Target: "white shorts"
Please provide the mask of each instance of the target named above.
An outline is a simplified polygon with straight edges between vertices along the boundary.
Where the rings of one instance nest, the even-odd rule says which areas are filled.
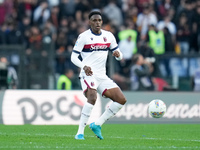
[[[96,89],[98,93],[102,95],[103,96],[105,92],[109,89],[118,87],[118,85],[106,75],[97,76],[93,75],[92,76],[88,76],[84,73],[81,73],[80,76],[80,78],[82,89],[84,93],[84,95],[88,87],[89,88]]]

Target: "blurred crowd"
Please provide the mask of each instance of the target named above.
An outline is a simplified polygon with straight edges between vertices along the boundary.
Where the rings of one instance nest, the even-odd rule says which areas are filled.
[[[80,71],[70,62],[70,57],[75,41],[80,33],[88,29],[88,14],[92,9],[97,8],[101,10],[103,15],[103,29],[111,31],[114,35],[124,56],[123,60],[116,64],[112,78],[121,85],[123,89],[127,89],[126,86],[123,88],[123,83],[129,83],[134,82],[138,75],[143,79],[140,80],[147,80],[142,78],[145,76],[153,77],[180,76],[192,76],[199,65],[199,58],[173,58],[159,59],[159,56],[166,54],[199,54],[200,50],[200,0],[0,0],[0,45],[9,44],[21,44],[25,45],[26,51],[26,55],[31,55],[39,51],[43,55],[47,55],[43,51],[43,43],[54,43],[55,55],[55,72],[59,74],[64,74],[67,68],[73,70],[76,75]],[[150,63],[151,67],[143,74],[134,72],[135,68],[141,69],[138,67],[133,67],[138,62],[134,59],[141,57],[132,58],[136,53],[140,53],[144,59],[144,63]],[[130,85],[128,89],[137,90]]]

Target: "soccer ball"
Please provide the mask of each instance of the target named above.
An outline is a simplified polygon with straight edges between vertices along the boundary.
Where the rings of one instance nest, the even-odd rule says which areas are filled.
[[[166,106],[164,102],[161,100],[159,99],[155,99],[151,101],[148,106],[148,111],[150,115],[154,118],[159,118],[163,117],[164,113],[165,115],[166,110]]]

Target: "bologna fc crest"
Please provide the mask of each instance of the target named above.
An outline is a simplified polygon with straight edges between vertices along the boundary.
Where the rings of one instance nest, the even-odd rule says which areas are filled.
[[[94,86],[94,82],[91,82],[91,86],[93,87]]]
[[[107,38],[105,37],[103,37],[104,42],[107,42]]]

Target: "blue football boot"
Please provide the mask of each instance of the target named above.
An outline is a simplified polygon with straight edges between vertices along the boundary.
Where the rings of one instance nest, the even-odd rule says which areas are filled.
[[[78,140],[85,140],[84,137],[84,135],[82,134],[77,134],[79,135],[75,135],[75,139]]]
[[[101,126],[99,125],[95,125],[94,121],[93,123],[90,124],[89,127],[95,134],[97,137],[97,139],[98,137],[101,141],[103,138],[101,134]]]

